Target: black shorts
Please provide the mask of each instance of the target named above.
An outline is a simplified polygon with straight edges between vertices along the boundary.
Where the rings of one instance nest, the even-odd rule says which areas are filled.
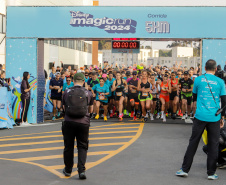
[[[172,91],[170,94],[170,100],[174,100],[175,97],[178,97],[177,92],[178,91]]]
[[[103,102],[100,100],[95,100],[101,103],[99,104],[108,105],[108,103],[107,102]]]
[[[129,96],[128,96],[130,101],[133,100],[134,100],[134,101],[139,103],[138,94],[139,93],[130,93]]]
[[[158,94],[154,93],[156,94],[152,94],[152,99],[153,97],[152,101],[156,101],[160,98],[158,98]]]
[[[108,99],[108,100],[113,99],[114,99],[114,95],[112,94]]]
[[[187,97],[183,94],[181,94],[181,99],[186,99],[187,101],[187,105],[191,105],[192,100],[192,96],[188,97]]]
[[[61,96],[59,97],[51,96],[52,101],[53,100],[62,101],[62,97]]]
[[[125,93],[123,92],[115,92],[115,100],[118,101],[119,101],[121,96],[125,97]],[[120,96],[116,95],[119,93],[122,95]]]

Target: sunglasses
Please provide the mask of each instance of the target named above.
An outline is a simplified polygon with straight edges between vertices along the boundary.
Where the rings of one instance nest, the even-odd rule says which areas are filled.
[[[68,81],[72,81],[70,80],[65,80]]]

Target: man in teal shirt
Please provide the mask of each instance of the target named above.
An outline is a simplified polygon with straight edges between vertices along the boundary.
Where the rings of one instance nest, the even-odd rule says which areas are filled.
[[[193,92],[193,98],[195,102],[197,99],[197,107],[193,124],[192,134],[185,154],[184,159],[181,170],[175,173],[178,176],[187,177],[192,164],[194,156],[197,150],[199,142],[201,138],[204,129],[206,129],[208,133],[208,143],[207,172],[209,180],[213,180],[218,179],[218,176],[215,174],[218,155],[219,146],[220,128],[224,126],[224,121],[225,111],[218,115],[215,115],[220,108],[220,99],[221,101],[221,107],[224,107],[226,104],[226,97],[225,84],[223,80],[215,76],[214,75],[216,71],[216,62],[211,59],[207,61],[205,66],[206,74],[196,78],[194,83]]]

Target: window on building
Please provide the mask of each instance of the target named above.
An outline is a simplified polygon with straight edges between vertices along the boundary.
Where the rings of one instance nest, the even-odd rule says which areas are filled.
[[[0,15],[0,33],[6,33],[6,16],[4,15]]]
[[[75,41],[73,40],[69,40],[68,45],[69,48],[71,49],[75,49]]]
[[[45,41],[43,42],[48,44],[49,42],[49,40],[43,40]]]
[[[60,46],[63,47],[68,47],[67,44],[67,40],[60,40]]]
[[[76,50],[82,51],[81,50],[81,42],[82,41],[78,40],[76,42]]]
[[[88,44],[88,53],[92,53],[92,45],[90,44]]]
[[[57,45],[58,47],[59,41],[57,40],[50,40],[50,44],[55,45]]]
[[[84,52],[88,52],[88,43],[84,42]]]
[[[162,64],[164,64],[164,60],[162,60]]]
[[[84,51],[84,41],[81,41],[81,51]]]

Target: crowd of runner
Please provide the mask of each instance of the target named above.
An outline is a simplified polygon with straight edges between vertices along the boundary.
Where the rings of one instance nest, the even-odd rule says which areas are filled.
[[[195,113],[196,107],[196,102],[193,101],[192,93],[194,80],[200,74],[200,68],[189,67],[191,68],[189,69],[185,66],[181,68],[181,63],[169,68],[160,65],[148,67],[141,65],[126,67],[111,67],[106,62],[103,68],[94,67],[86,68],[82,67],[78,70],[72,70],[70,66],[65,70],[63,72],[63,62],[62,66],[52,67],[52,71],[49,77],[50,81],[51,97],[53,104],[53,120],[54,120],[61,115],[61,107],[62,95],[64,91],[73,86],[73,77],[75,73],[84,73],[85,77],[84,87],[93,93],[94,103],[93,112],[90,117],[97,120],[102,118],[106,121],[111,118],[116,117],[121,121],[122,121],[124,117],[130,117],[135,120],[139,119],[145,122],[149,120],[162,119],[165,123],[168,116],[174,119],[179,117],[187,123],[192,123],[192,119]]]

